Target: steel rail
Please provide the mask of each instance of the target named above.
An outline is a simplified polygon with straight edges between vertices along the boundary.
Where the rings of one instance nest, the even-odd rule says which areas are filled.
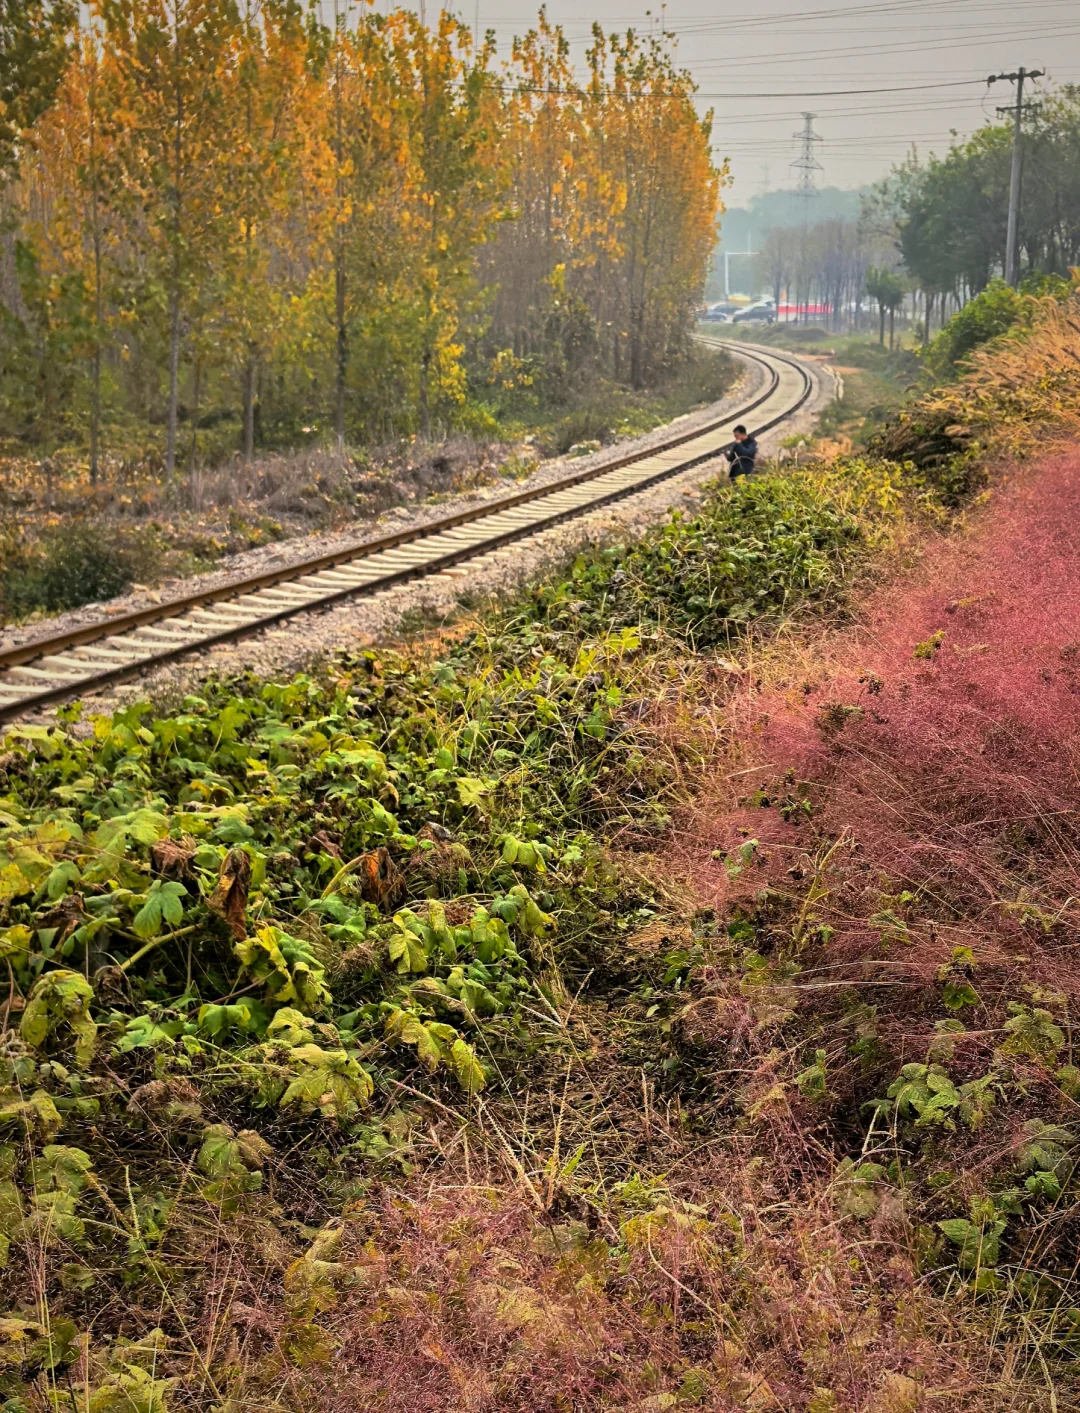
[[[406,581],[439,572],[646,489],[721,455],[732,443],[716,444],[715,435],[770,401],[780,388],[783,364],[800,376],[798,396],[754,430],[758,435],[787,419],[807,401],[814,385],[803,365],[785,355],[739,347],[735,353],[768,369],[769,385],[750,402],[718,419],[593,468],[417,526],[311,558],[58,633],[0,651],[0,721],[10,721],[71,698],[139,675],[145,670],[231,640],[246,637],[300,613],[320,610],[347,598],[375,594]],[[697,442],[704,445],[698,453],[667,464],[669,453]],[[353,566],[352,573],[335,573],[343,566]],[[651,470],[644,462],[664,463]],[[63,657],[71,650],[86,655]]]

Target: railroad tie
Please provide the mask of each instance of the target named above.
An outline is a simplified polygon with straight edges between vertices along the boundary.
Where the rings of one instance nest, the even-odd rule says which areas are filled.
[[[223,617],[233,620],[242,619],[250,621],[258,617],[258,606],[245,596],[245,600],[225,601],[219,601],[208,607],[197,611],[201,618],[220,621]],[[189,615],[189,621],[196,615]]]
[[[137,645],[133,644],[128,635],[121,637],[110,637],[105,639],[100,647],[87,645],[84,650],[94,655],[105,653],[113,657],[128,661],[137,660],[144,655]]]
[[[319,585],[308,578],[303,578],[288,585],[256,590],[244,595],[241,601],[255,609],[260,610],[268,604],[282,605],[289,602],[301,606],[315,601],[321,592]]]
[[[138,631],[151,632],[161,635],[167,635],[171,637],[188,637],[192,633],[191,625],[182,617],[155,620],[152,624],[145,625]]]
[[[369,561],[370,566],[389,573],[398,573],[404,570],[416,568],[430,561],[431,556],[427,552],[419,553],[394,550],[383,552]]]
[[[258,620],[255,615],[247,612],[241,617],[234,615],[216,613],[212,614],[197,610],[190,615],[188,621],[199,630],[199,637],[193,642],[193,648],[197,650],[201,643],[224,630],[236,630],[246,625],[254,625]]]
[[[188,633],[179,634],[175,631],[167,632],[148,625],[135,630],[131,635],[130,640],[133,644],[139,644],[155,648],[166,645],[179,647],[187,643],[198,643],[198,636],[189,629]]]
[[[33,681],[41,681],[50,683],[65,682],[73,682],[84,676],[83,672],[77,671],[73,674],[70,668],[60,671],[54,670],[47,670],[41,667],[33,667],[26,665],[19,665],[9,669],[9,675],[27,678]],[[48,661],[48,659],[43,659],[39,661]]]
[[[358,587],[369,581],[371,576],[361,569],[350,572],[335,570],[329,570],[320,572],[316,579],[320,584],[324,584],[328,587],[339,588]]]
[[[62,653],[39,659],[34,665],[45,670],[59,670],[82,678],[95,670],[95,663],[82,660],[69,653]]]
[[[451,546],[476,543],[478,536],[482,538],[484,534],[483,525],[490,522],[486,521],[475,524],[454,528],[440,533],[436,539]],[[436,537],[429,537],[428,544],[432,543]]]

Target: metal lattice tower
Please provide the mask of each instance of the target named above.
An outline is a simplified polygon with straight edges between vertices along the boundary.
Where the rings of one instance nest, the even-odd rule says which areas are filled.
[[[809,112],[803,112],[804,127],[792,135],[799,144],[799,154],[791,165],[795,178],[794,190],[796,195],[808,201],[818,195],[816,183],[816,174],[824,170],[815,157],[816,145],[823,142],[823,138],[814,131],[813,125],[817,115]]]

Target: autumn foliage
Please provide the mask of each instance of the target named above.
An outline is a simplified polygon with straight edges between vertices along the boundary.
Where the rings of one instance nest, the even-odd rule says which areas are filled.
[[[148,426],[167,475],[197,436],[208,455],[324,440],[344,441],[484,421],[483,398],[525,386],[555,397],[587,369],[641,386],[685,355],[694,305],[700,297],[724,173],[711,161],[710,119],[695,112],[692,83],[660,41],[595,31],[583,78],[572,70],[565,36],[543,16],[504,60],[445,11],[429,27],[407,8],[381,14],[346,4],[330,26],[289,0],[255,6],[231,0],[97,0],[69,42],[67,66],[49,105],[19,137],[17,173],[0,194],[14,237],[0,260],[0,314],[6,332],[0,362],[0,434],[45,451],[85,449],[94,469],[107,452],[127,454]]]

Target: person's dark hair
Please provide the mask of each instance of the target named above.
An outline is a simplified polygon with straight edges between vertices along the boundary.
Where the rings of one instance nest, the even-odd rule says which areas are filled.
[[[746,436],[747,432],[747,428],[744,425],[740,424],[735,427],[734,430],[735,433],[741,433]]]

